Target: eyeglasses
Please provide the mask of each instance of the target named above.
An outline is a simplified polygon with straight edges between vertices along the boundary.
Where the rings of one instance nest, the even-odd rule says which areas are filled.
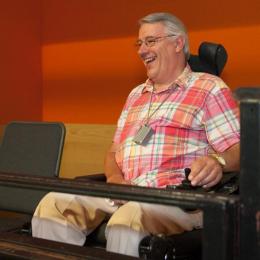
[[[141,47],[143,43],[147,46],[145,47],[151,47],[155,45],[156,43],[169,37],[173,37],[177,35],[165,35],[167,36],[156,37],[150,36],[146,38],[145,39],[145,40],[138,39],[135,44],[136,47],[139,48]]]

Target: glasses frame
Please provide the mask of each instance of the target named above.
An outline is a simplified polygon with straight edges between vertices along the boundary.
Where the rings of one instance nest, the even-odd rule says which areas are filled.
[[[154,46],[154,45],[160,41],[170,37],[178,36],[174,34],[170,34],[170,35],[154,37],[155,36],[149,36],[147,37],[143,40],[139,39],[135,42],[135,46],[138,48],[140,48],[144,43],[145,45],[145,46],[149,48]]]

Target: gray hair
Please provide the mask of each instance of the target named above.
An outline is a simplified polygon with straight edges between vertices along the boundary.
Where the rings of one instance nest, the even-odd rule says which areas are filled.
[[[190,55],[189,46],[189,41],[187,31],[185,25],[175,16],[169,13],[152,13],[144,17],[139,20],[139,25],[141,26],[142,24],[149,23],[155,23],[160,22],[165,26],[167,31],[169,34],[173,34],[177,36],[182,36],[184,39],[184,49],[183,49],[185,56],[186,60],[188,60]]]

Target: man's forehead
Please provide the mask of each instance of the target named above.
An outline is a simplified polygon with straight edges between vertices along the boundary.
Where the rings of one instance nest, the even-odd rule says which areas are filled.
[[[140,35],[144,37],[151,36],[155,35],[159,33],[163,33],[165,31],[165,27],[162,23],[158,22],[159,23],[148,23],[142,24],[139,30],[139,37]]]

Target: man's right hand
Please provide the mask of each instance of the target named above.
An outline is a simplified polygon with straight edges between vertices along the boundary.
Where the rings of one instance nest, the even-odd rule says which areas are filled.
[[[111,177],[107,178],[107,183],[113,183],[118,184],[131,185],[131,182],[126,180],[121,176],[123,175],[119,176],[121,175],[112,175]]]
[[[115,159],[115,155],[117,147],[117,146],[114,142],[107,153],[105,161],[105,174],[107,178],[107,183],[123,184],[127,185],[131,185],[131,181],[129,181],[125,180],[123,174],[121,170],[118,166]]]

